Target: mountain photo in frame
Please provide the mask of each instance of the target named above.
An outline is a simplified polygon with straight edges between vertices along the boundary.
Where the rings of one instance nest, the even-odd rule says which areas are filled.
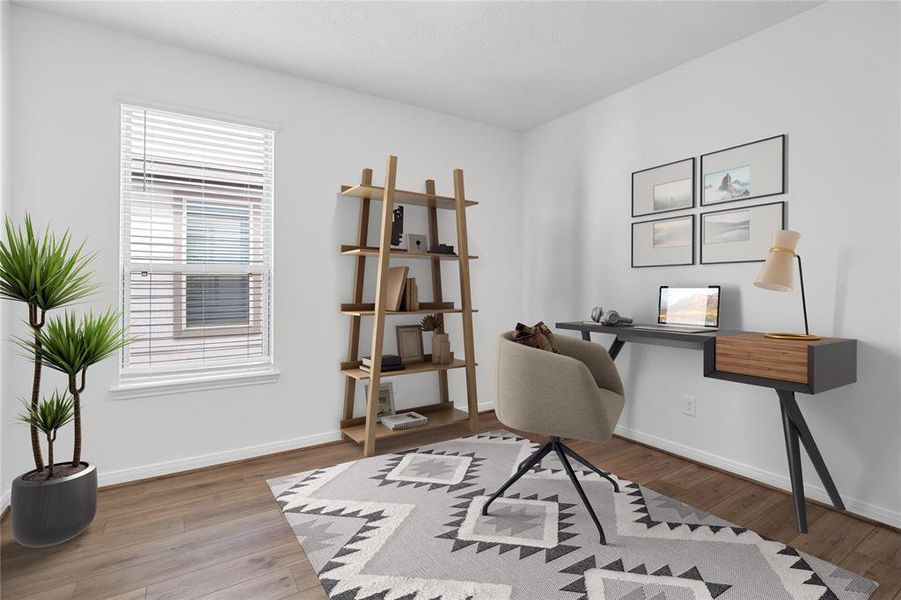
[[[747,200],[785,193],[786,182],[785,171],[785,155],[786,138],[784,134],[702,155],[700,170],[701,207],[730,202]]]
[[[695,204],[695,158],[690,158],[638,171],[632,173],[632,218],[693,208]]]
[[[771,244],[772,232],[786,227],[785,210],[785,202],[780,201],[763,204],[701,213],[700,230],[701,241],[700,250],[700,264],[738,263],[743,262],[761,262],[765,260]]]
[[[687,215],[633,223],[631,241],[632,245],[631,258],[631,268],[689,265],[694,264],[695,233],[695,215]]]

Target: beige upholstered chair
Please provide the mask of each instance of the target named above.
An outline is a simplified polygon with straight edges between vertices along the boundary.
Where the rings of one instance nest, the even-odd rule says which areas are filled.
[[[507,332],[498,339],[496,413],[503,425],[522,431],[550,436],[549,442],[520,464],[517,473],[500,488],[483,507],[483,514],[487,515],[489,505],[523,475],[539,463],[550,452],[555,452],[598,528],[602,545],[606,542],[603,529],[566,456],[581,463],[611,482],[618,493],[618,485],[608,474],[598,469],[562,442],[561,437],[604,442],[610,439],[624,405],[623,385],[611,358],[602,346],[568,337],[557,336],[560,355],[513,342],[512,332]]]

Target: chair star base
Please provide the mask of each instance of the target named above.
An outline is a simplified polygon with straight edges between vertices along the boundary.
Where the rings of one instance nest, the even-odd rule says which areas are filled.
[[[517,472],[494,494],[490,498],[483,507],[482,514],[487,516],[489,507],[494,500],[501,497],[503,493],[526,473],[541,462],[543,458],[553,451],[558,457],[598,530],[600,535],[600,543],[606,546],[606,540],[604,532],[599,520],[588,499],[568,459],[567,455],[609,481],[613,486],[615,491],[619,493],[619,487],[616,481],[611,478],[609,474],[599,469],[566,445],[562,443],[559,437],[551,437],[549,441],[519,465]]]

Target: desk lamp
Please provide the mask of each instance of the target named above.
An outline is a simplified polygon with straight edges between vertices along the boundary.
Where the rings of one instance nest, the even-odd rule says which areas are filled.
[[[800,237],[798,232],[790,230],[777,230],[772,233],[772,245],[762,267],[755,280],[754,285],[767,290],[787,292],[792,291],[794,278],[793,259],[797,257],[805,330],[805,334],[780,332],[763,334],[768,338],[796,340],[817,340],[821,337],[809,333],[802,265],[800,256],[794,252]]]

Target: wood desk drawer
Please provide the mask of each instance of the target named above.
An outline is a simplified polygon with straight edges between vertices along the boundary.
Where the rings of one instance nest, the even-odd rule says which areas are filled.
[[[809,341],[779,340],[766,338],[761,334],[740,334],[718,337],[716,341],[715,354],[715,367],[717,371],[741,374],[804,384],[808,384],[808,373]]]

